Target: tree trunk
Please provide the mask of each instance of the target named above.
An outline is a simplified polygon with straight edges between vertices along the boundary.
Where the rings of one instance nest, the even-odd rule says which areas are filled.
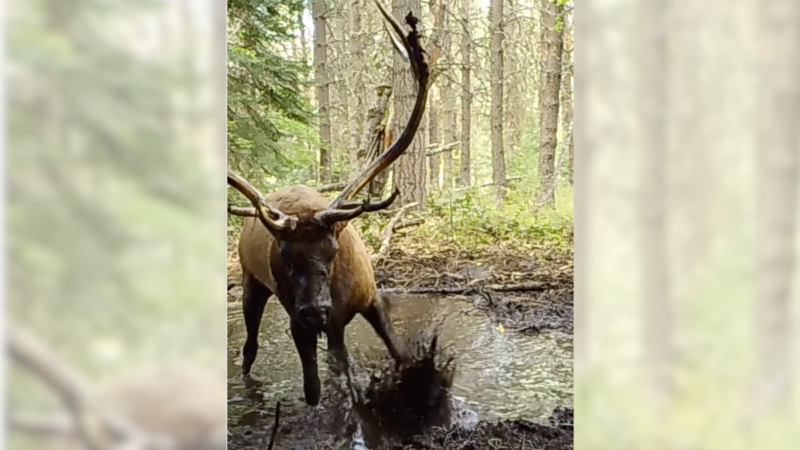
[[[458,137],[456,131],[457,113],[455,107],[455,94],[449,80],[442,80],[445,82],[441,85],[444,98],[444,130],[443,143],[448,144],[458,141]],[[453,188],[453,158],[452,151],[443,153],[442,157],[444,166],[443,171],[443,190],[447,191]]]
[[[564,45],[563,54],[562,71],[563,77],[562,81],[561,94],[562,122],[562,132],[565,140],[563,145],[566,146],[568,158],[568,179],[570,184],[573,184],[574,178],[574,144],[573,133],[567,132],[572,129],[573,115],[573,99],[572,76],[573,69],[572,54],[573,50],[572,23],[570,13],[565,13],[563,23],[564,23],[563,40]]]
[[[564,8],[549,0],[540,0],[540,6],[544,56],[544,66],[541,74],[542,80],[542,88],[539,101],[540,126],[539,147],[540,156],[539,163],[539,184],[537,206],[554,203],[554,196],[547,188],[553,181],[558,128],[559,110],[559,93],[561,82],[561,64],[563,49],[562,33],[556,28],[558,19]]]
[[[443,102],[444,116],[444,133],[441,140],[443,143],[448,144],[459,140],[455,130],[457,119],[457,114],[455,108],[455,96],[450,76],[440,79],[439,90]],[[444,20],[442,25],[443,27],[443,51],[444,59],[449,68],[454,67],[453,50],[453,45],[450,27],[451,21]],[[452,189],[453,177],[453,151],[442,154],[443,174],[443,179],[442,186],[445,191]]]
[[[349,42],[348,46],[350,66],[348,76],[349,92],[352,99],[350,103],[351,110],[350,127],[350,149],[349,153],[351,172],[351,177],[355,175],[359,168],[358,161],[359,138],[363,133],[360,125],[364,123],[364,100],[366,94],[362,74],[364,70],[364,63],[362,54],[361,33],[361,19],[358,11],[361,6],[361,0],[347,0],[349,37]]]
[[[329,104],[329,86],[327,64],[327,53],[328,47],[326,33],[326,17],[327,9],[325,0],[313,0],[313,11],[315,31],[315,38],[314,59],[317,89],[317,95],[320,118],[320,148],[319,173],[320,183],[329,183],[331,179],[332,164],[330,151],[331,143],[331,130]]]
[[[666,233],[667,181],[666,171],[667,155],[667,122],[663,112],[669,108],[667,92],[666,75],[668,68],[666,41],[668,7],[659,2],[652,1],[643,3],[639,18],[640,28],[640,73],[639,114],[645,136],[640,146],[643,151],[640,184],[640,213],[642,233],[641,249],[642,267],[642,297],[644,301],[644,342],[652,373],[652,385],[656,400],[664,401],[672,393],[673,381],[672,376],[674,319],[671,286],[668,270]]]
[[[303,11],[299,11],[297,17],[297,21],[300,34],[300,54],[305,67],[308,63],[309,59],[308,48],[306,41],[305,25],[303,21]],[[318,183],[317,172],[318,164],[309,164],[307,176],[309,180],[314,180],[315,183]],[[304,145],[304,146],[307,151],[309,147],[308,144]],[[305,74],[302,80],[306,80]]]
[[[399,205],[416,201],[419,209],[425,209],[427,201],[426,189],[425,140],[426,128],[423,121],[407,151],[394,163],[393,183],[400,191]],[[393,103],[394,107],[392,128],[394,137],[399,136],[413,108],[416,97],[416,85],[409,66],[397,53],[393,51]],[[392,13],[395,17],[404,18],[411,10],[415,17],[421,17],[421,11],[420,0],[392,0]]]
[[[461,103],[462,114],[461,133],[460,167],[459,174],[459,186],[466,187],[471,185],[471,154],[471,106],[472,101],[471,82],[471,46],[470,23],[470,12],[471,0],[461,0],[462,39],[461,40],[461,82],[462,86]]]
[[[428,102],[429,126],[429,141],[430,145],[438,144],[441,142],[440,138],[438,118],[439,111],[436,107],[437,103],[434,96],[434,89],[431,89]],[[440,159],[441,154],[437,154],[429,157],[429,185],[433,191],[439,187]]]
[[[503,144],[503,79],[504,75],[503,64],[503,0],[491,0],[491,93],[492,97],[491,126],[491,143],[493,167],[493,180],[495,188],[495,198],[500,204],[505,199],[505,187],[506,171]]]
[[[800,7],[796,0],[776,0],[759,5],[762,61],[760,99],[758,153],[760,241],[756,311],[762,372],[758,377],[757,403],[768,409],[774,405],[787,405],[791,398],[792,364],[794,354],[791,318],[792,280],[795,269],[795,239],[798,181],[800,157],[798,153],[798,124],[800,120],[800,29]]]
[[[376,89],[376,97],[367,113],[366,122],[360,143],[358,153],[358,157],[362,169],[368,165],[384,151],[386,147],[385,143],[386,115],[389,105],[389,100],[392,91],[391,86],[378,86]],[[370,198],[381,198],[387,179],[390,168],[388,168],[378,174],[370,183],[368,187]]]

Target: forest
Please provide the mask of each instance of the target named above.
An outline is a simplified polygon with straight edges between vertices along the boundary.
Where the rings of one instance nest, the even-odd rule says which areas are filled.
[[[396,420],[422,423],[426,432],[396,434],[406,448],[458,448],[471,442],[477,448],[523,448],[527,445],[572,448],[573,167],[573,3],[561,0],[396,0],[383,4],[409,33],[405,20],[409,12],[420,21],[416,25],[429,71],[427,101],[422,118],[408,149],[393,164],[373,177],[361,195],[373,201],[400,193],[389,208],[360,216],[351,222],[366,245],[378,288],[387,299],[397,333],[418,349],[420,361],[435,355],[448,403],[440,432],[431,426],[436,414]],[[332,200],[376,158],[396,142],[408,122],[417,94],[408,55],[373,0],[228,0],[228,167],[235,172],[266,196],[294,184],[308,186]],[[277,301],[267,301],[262,324],[250,335],[246,279],[239,253],[244,238],[242,213],[252,205],[239,189],[228,188],[228,246],[229,396],[229,447],[256,448],[268,442],[276,448],[340,448],[339,435],[326,427],[331,417],[348,416],[348,411],[330,411],[338,391],[330,386],[336,375],[323,371],[322,409],[304,406],[300,362],[288,336],[291,322]],[[381,342],[360,317],[346,328],[348,348],[364,374],[380,365]],[[348,428],[351,448],[357,448],[362,432],[370,449],[390,445],[370,438],[371,431],[363,420],[357,433]],[[420,335],[435,329],[444,351],[420,345]],[[253,365],[253,377],[237,378],[243,358]],[[242,356],[252,339],[258,339],[259,356]],[[471,355],[444,363],[446,352]],[[499,368],[494,376],[484,374],[492,365]]]

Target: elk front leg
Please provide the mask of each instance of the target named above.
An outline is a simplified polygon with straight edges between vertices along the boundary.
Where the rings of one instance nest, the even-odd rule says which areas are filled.
[[[392,323],[387,313],[381,297],[377,294],[378,296],[368,308],[362,314],[385,344],[392,358],[398,363],[406,361],[408,357],[407,352],[403,345],[399,342],[394,331]]]
[[[269,288],[262,284],[251,274],[247,273],[243,273],[243,312],[246,330],[246,340],[242,352],[243,356],[242,373],[244,376],[248,376],[257,354],[258,348],[258,336],[264,309],[268,299],[272,294]]]
[[[292,336],[296,346],[302,364],[304,393],[306,404],[310,406],[315,406],[319,404],[321,389],[317,361],[317,334],[304,329],[296,320],[292,320],[290,327]]]

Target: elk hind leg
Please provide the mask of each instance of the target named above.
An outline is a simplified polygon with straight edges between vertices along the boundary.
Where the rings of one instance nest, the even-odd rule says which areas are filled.
[[[405,348],[398,340],[386,307],[380,294],[376,294],[376,297],[372,303],[362,314],[385,344],[390,354],[395,361],[399,363],[407,359],[408,356]]]
[[[317,335],[305,329],[296,320],[292,320],[290,325],[292,337],[302,363],[304,393],[306,404],[310,406],[315,406],[319,404],[321,389],[317,361]]]
[[[243,312],[246,330],[246,340],[242,351],[243,357],[242,374],[248,376],[255,360],[258,350],[258,336],[264,310],[266,304],[268,299],[272,294],[271,290],[261,283],[251,274],[247,273],[243,273]]]

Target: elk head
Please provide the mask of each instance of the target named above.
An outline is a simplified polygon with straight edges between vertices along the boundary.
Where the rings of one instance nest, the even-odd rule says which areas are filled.
[[[399,194],[397,188],[387,200],[376,202],[356,202],[352,199],[379,173],[393,163],[409,147],[420,124],[427,98],[429,74],[416,28],[417,19],[409,12],[406,20],[412,31],[406,36],[397,20],[376,0],[376,4],[384,17],[398,35],[394,43],[402,46],[418,84],[418,92],[414,108],[404,130],[396,142],[361,171],[326,209],[303,216],[285,214],[269,202],[263,194],[237,173],[228,169],[228,184],[242,193],[253,204],[252,208],[228,206],[228,213],[236,215],[257,217],[275,238],[283,269],[291,282],[294,293],[296,318],[301,325],[318,333],[323,332],[332,306],[330,289],[333,262],[338,250],[338,235],[348,222],[365,213],[384,209],[390,206]]]

